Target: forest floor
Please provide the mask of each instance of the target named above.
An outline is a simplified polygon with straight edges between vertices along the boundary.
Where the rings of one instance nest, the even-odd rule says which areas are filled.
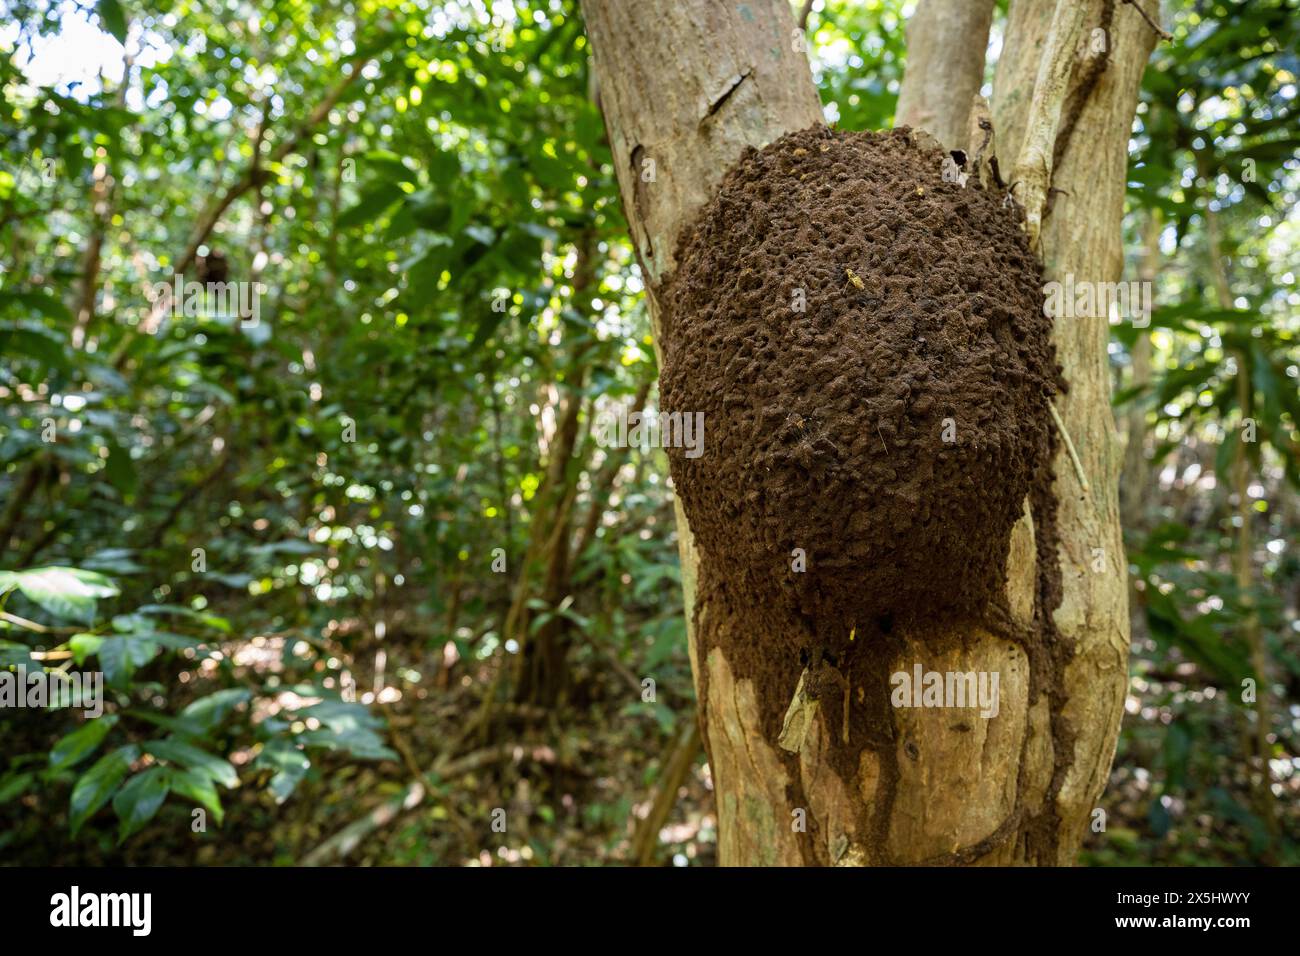
[[[67,836],[65,810],[59,811],[59,829],[51,829],[52,807],[35,813],[41,799],[66,807],[67,792],[34,794],[0,808],[0,848],[6,863],[37,865],[289,865],[301,863],[342,831],[411,792],[413,764],[427,771],[454,740],[462,770],[439,779],[424,795],[360,837],[341,860],[337,853],[319,854],[321,862],[360,865],[623,865],[632,859],[632,835],[652,804],[661,772],[692,710],[682,707],[673,719],[632,697],[626,677],[594,655],[575,653],[573,702],[558,711],[502,706],[492,721],[490,741],[463,740],[468,715],[476,714],[493,673],[484,662],[435,674],[432,691],[405,682],[399,675],[433,671],[428,650],[389,644],[387,670],[390,701],[377,708],[388,720],[390,741],[403,760],[360,761],[340,753],[316,759],[312,771],[288,800],[278,806],[255,773],[245,773],[243,787],[223,793],[225,823],[195,834],[188,809],[170,801],[145,829],[122,845],[117,844],[112,812],[105,809],[75,841]],[[1161,762],[1147,747],[1163,739],[1140,713],[1130,713],[1106,797],[1106,830],[1090,833],[1079,862],[1086,865],[1185,864],[1238,864],[1253,859],[1249,830],[1224,820],[1222,791],[1209,792],[1194,801],[1162,797],[1160,779],[1145,769]],[[713,865],[716,861],[716,819],[708,765],[698,754],[662,829],[654,860],[661,865]],[[29,720],[10,730],[35,739],[16,743],[40,746],[38,727]],[[358,687],[372,686],[373,673],[355,673]],[[358,647],[353,658],[363,661],[369,648]]]
[[[630,705],[627,683],[607,668],[579,666],[573,671],[581,702],[553,712],[505,704],[493,716],[490,742],[463,741],[456,764],[472,768],[441,779],[423,797],[360,839],[342,861],[332,852],[325,861],[367,865],[584,865],[626,862],[636,822],[650,809],[660,768],[677,737],[680,719],[694,719],[693,710],[668,725],[663,710]],[[400,697],[375,709],[387,719],[390,745],[412,760],[359,761],[342,753],[314,757],[312,770],[285,803],[278,805],[255,774],[242,774],[244,786],[223,793],[224,824],[193,833],[189,809],[169,801],[148,826],[121,846],[116,843],[113,813],[105,808],[75,841],[66,831],[67,792],[33,794],[0,808],[0,847],[6,862],[39,865],[289,865],[301,863],[331,837],[409,791],[416,778],[411,763],[427,772],[481,706],[482,688],[492,685],[490,666],[476,663],[474,678],[464,671],[437,674],[430,693],[399,678],[414,665],[431,674],[431,655],[416,647],[406,661],[389,646],[387,664],[389,695]],[[713,812],[707,764],[698,758],[682,785],[658,855],[662,861],[709,865],[714,861]],[[37,713],[9,727],[12,745],[31,751],[47,745],[48,730]],[[50,828],[51,805],[36,813],[40,802],[59,804],[58,829]],[[354,672],[358,687],[372,686],[373,673]],[[244,660],[271,660],[275,655],[247,654]],[[357,648],[356,660],[366,659],[365,648]]]

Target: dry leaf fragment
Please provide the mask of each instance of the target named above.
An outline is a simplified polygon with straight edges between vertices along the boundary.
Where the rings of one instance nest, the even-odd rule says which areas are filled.
[[[778,745],[788,752],[797,753],[801,751],[817,715],[818,701],[807,696],[806,687],[809,672],[806,667],[801,674],[791,701],[783,720],[781,733],[778,739]]]

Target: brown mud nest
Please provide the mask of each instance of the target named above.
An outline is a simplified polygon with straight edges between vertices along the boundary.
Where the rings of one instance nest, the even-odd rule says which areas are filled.
[[[677,270],[661,293],[668,309],[661,402],[668,412],[703,413],[704,453],[688,459],[685,448],[669,449],[672,476],[699,546],[725,575],[732,599],[761,626],[804,646],[841,646],[855,628],[860,637],[923,621],[979,615],[1002,594],[1010,531],[1051,450],[1050,400],[1060,381],[1043,306],[1041,267],[1027,245],[1018,212],[1001,191],[944,180],[945,152],[905,128],[885,133],[846,133],[817,128],[784,136],[764,149],[747,151],[679,244]]]

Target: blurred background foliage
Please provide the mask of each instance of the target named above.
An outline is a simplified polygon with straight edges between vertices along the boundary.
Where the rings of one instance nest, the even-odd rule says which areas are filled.
[[[103,670],[106,716],[86,721],[77,707],[0,712],[0,851],[12,863],[712,863],[715,837],[709,773],[699,754],[666,461],[660,451],[601,447],[593,425],[615,407],[655,409],[657,373],[636,261],[627,239],[576,0],[98,3],[7,1],[0,31],[0,502],[0,665],[50,671]],[[1125,461],[1123,500],[1133,588],[1134,649],[1128,710],[1105,808],[1106,828],[1088,838],[1085,864],[1297,863],[1300,696],[1300,510],[1297,185],[1300,14],[1294,2],[1175,2],[1163,9],[1171,33],[1148,68],[1133,137],[1124,277],[1154,282],[1151,326],[1115,321],[1111,353]],[[903,0],[816,0],[807,19],[810,54],[829,120],[849,129],[889,127],[906,56]],[[212,302],[173,315],[150,290],[181,272],[187,280],[261,283],[257,320]]]

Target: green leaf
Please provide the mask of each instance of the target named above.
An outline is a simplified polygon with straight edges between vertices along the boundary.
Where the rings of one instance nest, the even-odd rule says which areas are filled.
[[[1188,724],[1182,720],[1176,720],[1170,725],[1165,738],[1163,756],[1166,773],[1164,793],[1177,793],[1185,787],[1189,761],[1193,746],[1193,740]]]
[[[255,546],[247,549],[247,555],[259,558],[272,556],[277,554],[300,555],[316,554],[319,548],[307,542],[296,539],[286,539],[286,540]]]
[[[64,618],[90,623],[93,619],[97,598],[116,596],[120,592],[110,579],[96,572],[68,567],[49,567],[17,573],[17,586],[25,596],[52,614]]]
[[[158,812],[170,789],[171,776],[164,768],[156,766],[147,769],[134,776],[121,788],[113,799],[113,807],[121,822],[119,829],[119,842],[142,828]]]
[[[166,776],[171,792],[196,801],[212,813],[219,826],[223,821],[224,813],[218,793],[210,777],[202,772],[192,769],[184,770],[172,767],[162,768]]]
[[[67,371],[71,368],[64,351],[62,342],[44,330],[38,330],[27,328],[0,328],[0,349],[6,356],[19,355],[30,357],[42,365]]]
[[[359,759],[394,760],[398,759],[397,754],[383,744],[382,740],[371,730],[356,728],[341,730],[323,728],[313,731],[309,731],[299,735],[298,739],[306,745],[332,751],[341,751],[346,752]]]
[[[127,714],[132,717],[165,729],[174,736],[193,739],[202,739],[206,734],[206,729],[199,721],[181,717],[174,717],[147,710],[138,711],[130,709]]]
[[[228,619],[214,615],[193,610],[184,606],[172,605],[145,605],[137,609],[137,614],[155,616],[176,615],[186,617],[223,633],[231,633],[231,625]]]
[[[146,569],[132,559],[133,550],[124,548],[112,548],[101,550],[80,562],[84,568],[116,574],[136,574]]]
[[[72,322],[72,316],[70,311],[57,295],[51,292],[39,290],[24,292],[0,293],[0,309],[9,310],[9,303],[14,302],[26,307],[45,317],[61,322]]]
[[[383,726],[383,720],[371,713],[365,705],[359,703],[328,699],[293,712],[296,718],[313,718],[325,725],[339,731],[362,728],[379,728]]]
[[[70,825],[72,836],[76,835],[82,825],[110,799],[129,770],[131,765],[139,756],[139,748],[133,745],[125,745],[102,757],[81,776],[73,788],[70,804]]]
[[[291,742],[281,739],[275,739],[264,745],[255,762],[259,766],[266,766],[276,771],[268,786],[278,805],[284,803],[306,775],[311,766],[310,758]]]
[[[1234,428],[1226,433],[1215,454],[1215,474],[1220,475],[1228,475],[1232,474],[1233,463],[1237,448],[1241,443],[1241,434],[1239,429]]]
[[[105,638],[96,635],[87,633],[80,633],[73,636],[69,641],[69,646],[73,652],[74,660],[78,666],[82,666],[89,657],[97,653]]]
[[[240,704],[248,701],[252,695],[251,691],[239,687],[215,692],[193,702],[181,711],[181,716],[193,721],[206,731],[210,731],[222,722],[227,714]]]
[[[4,668],[21,665],[25,666],[37,664],[31,656],[31,650],[27,645],[9,641],[0,640],[0,668]]]
[[[127,25],[125,13],[119,0],[98,0],[96,8],[100,18],[102,27],[124,45],[126,41]]]
[[[37,776],[31,772],[21,772],[23,773],[9,774],[0,780],[0,806],[13,800],[27,792]]]
[[[380,182],[365,191],[357,204],[344,211],[337,219],[337,229],[352,229],[377,219],[397,201],[404,198],[406,194],[394,182]]]
[[[95,719],[87,720],[83,726],[63,737],[49,752],[49,763],[52,770],[66,769],[75,765],[95,751],[119,719],[115,714]]]
[[[205,643],[202,639],[166,632],[149,631],[145,633],[133,635],[135,637],[152,641],[172,650],[182,650],[201,646]]]
[[[134,495],[138,484],[138,480],[135,468],[128,451],[112,438],[105,440],[109,453],[105,467],[105,473],[110,483],[125,498]]]
[[[97,655],[108,683],[117,687],[123,686],[133,675],[136,669],[149,663],[160,651],[159,643],[147,638],[134,635],[110,635],[104,637],[98,649]]]
[[[164,760],[187,767],[228,788],[238,787],[238,776],[234,768],[227,760],[182,741],[169,739],[152,741],[144,745],[145,752]]]

